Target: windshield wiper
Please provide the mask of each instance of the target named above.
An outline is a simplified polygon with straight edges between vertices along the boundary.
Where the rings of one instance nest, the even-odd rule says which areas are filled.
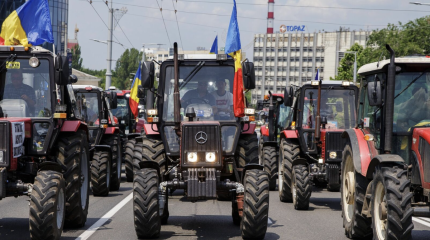
[[[180,90],[185,87],[188,82],[199,72],[205,63],[205,61],[202,61],[198,63],[194,68],[188,75],[184,80],[182,84],[179,86],[179,90]]]
[[[6,63],[10,61],[15,61],[16,57],[16,54],[12,54],[6,58],[4,62],[0,65],[0,73],[3,72],[6,66]]]
[[[416,81],[422,76],[426,73],[430,71],[430,68],[429,68],[424,71],[417,77],[408,84],[400,93],[396,95],[394,99],[396,99],[398,97],[405,91]]]

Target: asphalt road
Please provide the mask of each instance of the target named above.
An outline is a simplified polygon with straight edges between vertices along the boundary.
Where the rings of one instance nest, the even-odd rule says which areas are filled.
[[[271,192],[270,196],[269,225],[265,239],[347,239],[344,234],[340,209],[340,193],[331,193],[322,189],[314,188],[309,211],[295,211],[291,203],[280,203],[277,191]],[[193,239],[241,239],[239,227],[233,225],[231,217],[231,202],[208,201],[193,203],[186,201],[181,191],[176,191],[169,199],[170,218],[167,225],[162,226],[160,239],[188,240]],[[132,190],[132,183],[126,183],[124,176],[120,191],[110,193],[109,197],[90,197],[89,215],[85,227],[78,229],[65,229],[61,239],[73,240],[98,239],[106,240],[111,239],[137,239],[134,228],[131,196]],[[28,224],[28,216],[29,210],[27,196],[17,198],[7,198],[0,201],[0,240],[29,239]],[[427,240],[430,236],[430,219],[414,218],[415,228],[413,232],[413,240]],[[99,225],[103,223],[98,229],[94,228],[94,224]]]

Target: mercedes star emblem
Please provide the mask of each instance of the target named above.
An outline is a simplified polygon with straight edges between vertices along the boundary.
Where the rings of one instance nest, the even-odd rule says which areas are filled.
[[[206,132],[200,131],[196,134],[195,139],[198,144],[202,144],[206,143],[207,139],[207,134],[205,133]]]

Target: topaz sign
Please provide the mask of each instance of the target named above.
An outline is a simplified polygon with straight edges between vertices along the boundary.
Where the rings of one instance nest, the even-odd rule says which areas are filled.
[[[282,25],[280,27],[280,32],[282,33],[287,32],[302,31],[302,32],[305,31],[305,25],[290,26]]]

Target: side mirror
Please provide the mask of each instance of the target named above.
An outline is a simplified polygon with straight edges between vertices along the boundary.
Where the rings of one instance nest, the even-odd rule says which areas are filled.
[[[290,89],[286,88],[284,91],[284,105],[288,107],[291,107],[293,100],[294,91],[293,87],[288,88]]]
[[[259,111],[263,110],[264,106],[264,104],[262,100],[258,100],[257,103],[257,105],[256,110]]]
[[[254,64],[251,62],[244,62],[242,65],[244,89],[250,90],[255,89],[255,73]]]
[[[138,89],[137,96],[140,100],[141,99],[145,98],[145,91],[144,87],[140,86],[138,86]]]
[[[154,81],[154,74],[155,70],[154,66],[154,62],[150,61],[145,61],[147,62],[142,62],[141,69],[141,86],[145,89],[150,89],[153,87]]]
[[[116,109],[117,107],[117,93],[113,91],[111,91],[109,96],[110,104],[110,108],[112,109]]]
[[[335,104],[336,108],[336,111],[339,112],[343,112],[343,106],[341,102],[336,102],[336,106]]]
[[[381,85],[380,81],[377,81],[373,82],[368,82],[367,87],[367,92],[370,106],[381,106],[382,104],[382,96]]]
[[[69,76],[69,84],[73,84],[77,82],[78,81],[78,77],[77,76],[72,74],[72,75]]]
[[[61,86],[65,86],[71,82],[69,82],[70,72],[69,63],[69,59],[67,56],[63,56],[57,55],[55,58],[55,76],[55,82],[56,84]]]

